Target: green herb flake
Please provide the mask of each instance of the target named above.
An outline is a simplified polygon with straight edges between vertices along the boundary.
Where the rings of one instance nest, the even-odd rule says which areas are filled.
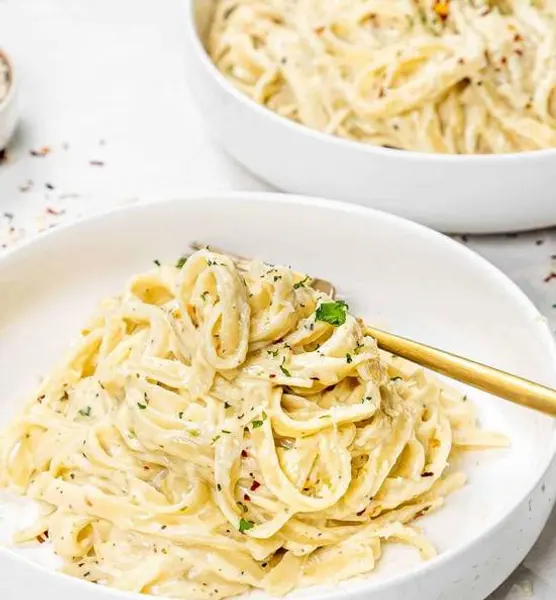
[[[238,508],[239,506],[244,513],[248,512],[248,507],[242,502],[237,502]]]
[[[210,293],[209,292],[207,289],[206,291],[204,291],[201,295],[202,300],[204,301],[206,300],[206,296]]]
[[[160,267],[161,265],[160,261],[157,259],[156,259],[153,261],[156,266]]]
[[[343,325],[346,321],[348,306],[344,301],[340,300],[338,301],[330,302],[326,302],[319,305],[316,311],[316,321],[323,321],[336,326]]]
[[[358,354],[361,352],[364,347],[364,344],[357,342],[356,348],[355,348],[353,353],[357,355]]]
[[[227,409],[229,409],[231,406],[231,404],[226,401],[224,404],[224,408]]]
[[[274,357],[277,357],[279,353],[279,351],[278,349],[273,351],[271,350],[267,350],[267,354]]]
[[[211,444],[215,444],[218,440],[219,438],[220,440],[221,435],[219,435],[221,434],[217,435],[212,439]]]
[[[346,356],[346,362],[349,364],[351,364],[353,361],[351,354],[347,353]]]
[[[291,377],[291,375],[289,371],[284,367],[285,360],[285,356],[284,358],[281,365],[280,364],[280,369],[284,375],[288,376],[286,377]]]
[[[220,483],[217,483],[217,490],[220,491],[222,490],[222,487]]]
[[[188,259],[188,257],[186,256],[181,256],[176,263],[176,268],[180,269],[184,266]]]
[[[143,404],[139,402],[137,402],[137,405],[139,409],[144,410],[148,407],[147,406],[146,404]]]
[[[188,431],[188,434],[193,437],[199,437],[200,435],[200,431],[196,429],[193,429]]]
[[[462,399],[463,402],[466,402],[468,400],[468,396],[466,395],[464,395]]]
[[[221,431],[222,434],[231,434],[231,431],[223,429]]]
[[[91,406],[87,406],[84,408],[79,410],[78,412],[81,416],[86,417],[92,416],[91,415]]]
[[[178,418],[181,419],[183,418],[184,413],[183,411],[178,413]]]
[[[263,421],[261,420],[253,420],[252,423],[252,428],[255,429],[260,427],[263,425]]]
[[[371,402],[373,400],[372,396],[367,396],[361,399],[361,403]]]
[[[309,275],[306,275],[306,276],[303,280],[296,282],[293,286],[294,289],[298,289],[302,287],[305,287],[306,282],[310,279]]]
[[[273,281],[276,282],[277,282],[277,281],[282,279],[282,276],[278,275],[276,275],[273,277]]]
[[[251,529],[254,527],[254,523],[251,521],[247,520],[243,518],[240,518],[239,523],[239,532],[242,533]]]
[[[391,378],[390,377],[390,381],[394,382],[403,380],[401,376],[396,376]]]

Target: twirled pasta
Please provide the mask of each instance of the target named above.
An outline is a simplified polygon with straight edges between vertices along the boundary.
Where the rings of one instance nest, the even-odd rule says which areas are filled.
[[[370,572],[380,556],[383,541],[392,540],[414,545],[425,559],[434,555],[434,548],[410,522],[442,504],[445,495],[464,484],[465,477],[448,467],[455,448],[505,445],[504,437],[477,430],[472,405],[405,361],[380,353],[362,322],[350,315],[345,305],[310,287],[311,279],[288,268],[253,262],[236,263],[227,256],[204,250],[175,266],[163,266],[132,279],[121,296],[104,302],[67,358],[56,367],[24,410],[3,434],[0,446],[0,484],[38,501],[44,509],[38,522],[16,536],[19,543],[47,537],[67,573],[116,588],[178,598],[223,598],[257,587],[279,596],[295,587],[343,579]]]
[[[207,43],[210,56],[222,72],[249,97],[281,115],[315,129],[375,145],[416,151],[459,154],[505,153],[556,147],[556,0],[218,0]]]

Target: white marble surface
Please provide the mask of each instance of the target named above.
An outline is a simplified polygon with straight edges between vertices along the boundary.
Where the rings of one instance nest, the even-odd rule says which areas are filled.
[[[231,162],[205,134],[201,120],[191,105],[184,64],[180,26],[181,0],[0,0],[0,45],[11,52],[19,70],[21,89],[21,126],[8,151],[8,160],[0,169],[0,246],[9,247],[49,226],[122,203],[174,197],[200,190],[263,189],[268,188]],[[553,268],[556,272],[556,230],[511,237],[471,238],[465,242],[504,270],[529,295],[556,330],[556,280],[543,281]],[[556,599],[556,514],[536,546],[509,581],[491,596],[491,600]],[[30,149],[49,148],[45,157],[31,156]]]

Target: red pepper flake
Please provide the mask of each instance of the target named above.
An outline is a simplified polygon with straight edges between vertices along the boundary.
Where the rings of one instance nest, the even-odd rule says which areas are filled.
[[[556,272],[552,271],[542,280],[547,283],[554,279],[556,279]]]
[[[248,457],[248,454],[246,450],[244,449],[242,449],[241,453],[241,457],[246,458]]]
[[[249,495],[245,493],[244,496],[244,501],[248,502],[252,500],[251,499]]]
[[[505,57],[502,57],[500,61],[502,65],[508,64],[507,63],[507,57],[503,56]]]
[[[319,26],[321,27],[318,27],[314,30],[315,34],[320,35],[324,32],[324,26]]]
[[[250,488],[251,491],[256,491],[261,485],[258,481],[254,480]]]
[[[520,34],[516,33],[514,36],[514,41],[519,42],[523,40],[522,36]]]
[[[47,207],[46,210],[47,214],[54,215],[56,216],[63,215],[66,211],[62,209],[56,209],[51,207]]]
[[[30,155],[36,157],[43,157],[49,154],[51,151],[50,147],[46,146],[44,146],[37,150],[30,150]]]
[[[458,64],[463,65],[465,62],[464,58],[460,57],[459,59],[458,57]]]
[[[269,378],[275,378],[276,376],[276,374],[269,374]]]
[[[96,160],[90,160],[89,163],[92,166],[96,166],[101,167],[105,165],[104,161]]]
[[[523,55],[523,51],[520,49],[516,49],[515,52],[518,56],[522,56]]]
[[[143,465],[143,469],[146,470],[150,470],[150,467],[147,465]]]

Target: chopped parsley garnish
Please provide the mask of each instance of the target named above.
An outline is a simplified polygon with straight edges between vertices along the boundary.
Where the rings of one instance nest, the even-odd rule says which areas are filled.
[[[239,532],[242,533],[251,529],[254,527],[254,523],[251,521],[247,520],[243,518],[240,518],[239,523]]]
[[[389,380],[394,382],[402,380],[402,377],[400,376],[397,376],[390,378],[391,379]]]
[[[273,277],[273,281],[276,282],[277,282],[277,281],[282,279],[282,276],[278,275],[276,275]]]
[[[161,265],[160,261],[157,259],[156,259],[153,261],[156,266],[160,267]]]
[[[181,419],[183,418],[183,413],[184,415],[183,411],[178,413],[178,418]]]
[[[263,424],[263,420],[253,420],[252,423],[252,427],[253,429],[261,427]]]
[[[201,297],[204,302],[206,299],[207,294],[208,296],[209,291],[207,290],[205,291],[201,294]]]
[[[188,258],[187,256],[183,256],[179,258],[176,264],[176,268],[177,268],[181,269],[185,264]]]
[[[199,437],[200,435],[200,431],[195,429],[193,429],[188,431],[189,435],[193,437]]]
[[[90,406],[87,406],[83,409],[81,409],[77,412],[82,416],[87,417],[91,416],[91,408]]]
[[[326,302],[319,305],[316,311],[316,321],[323,321],[336,326],[344,324],[347,316],[348,305],[342,300],[331,302]]]
[[[462,399],[462,401],[466,402],[468,398],[467,394],[466,396],[465,394]]]
[[[215,444],[221,436],[219,433],[218,435],[217,435],[212,439],[211,444]]]
[[[267,353],[272,356],[275,357],[277,357],[279,353],[279,351],[278,349],[273,351],[271,350],[267,350]]]
[[[352,356],[348,353],[346,355],[346,362],[349,364],[353,362]]]
[[[221,431],[222,434],[231,434],[231,431],[223,429]]]
[[[364,344],[357,342],[356,348],[354,350],[354,354],[359,354],[364,347]]]
[[[305,286],[306,283],[310,278],[308,274],[303,280],[296,282],[293,286],[294,289],[298,289]]]
[[[361,403],[370,402],[373,400],[372,396],[367,396],[363,398],[362,397]]]
[[[138,405],[139,409],[144,410],[148,407],[147,406],[146,404],[143,404],[139,402],[137,402],[137,407]]]
[[[289,371],[284,367],[285,360],[285,356],[281,365],[280,364],[280,369],[284,375],[288,376],[286,377],[291,377],[291,375]]]

